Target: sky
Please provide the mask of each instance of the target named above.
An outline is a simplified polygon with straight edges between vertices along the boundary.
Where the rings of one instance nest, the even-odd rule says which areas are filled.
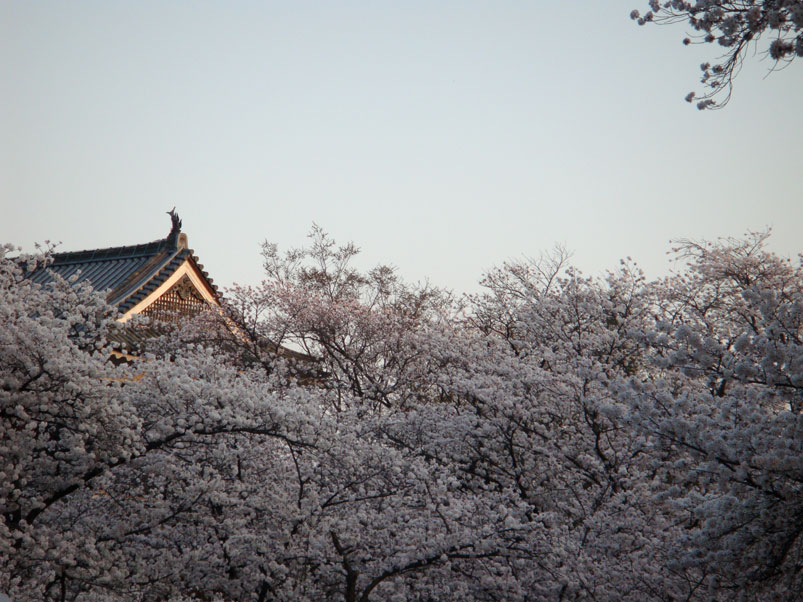
[[[255,284],[262,279],[260,244],[267,239],[285,249],[303,245],[314,222],[340,242],[354,241],[362,250],[361,267],[390,263],[406,281],[425,281],[461,292],[474,291],[483,272],[505,261],[533,257],[559,243],[573,252],[573,263],[586,274],[601,274],[631,255],[652,279],[668,272],[670,239],[714,239],[772,227],[771,249],[785,256],[799,253],[803,229],[803,62],[770,73],[773,64],[759,53],[748,57],[726,109],[702,112],[682,100],[690,90],[699,90],[700,63],[716,56],[708,46],[682,46],[687,26],[640,27],[628,18],[632,8],[647,9],[646,0],[478,1],[157,2],[0,0],[0,240],[31,250],[36,242],[60,241],[62,251],[143,243],[167,236],[171,222],[165,212],[176,206],[192,247],[218,285]]]

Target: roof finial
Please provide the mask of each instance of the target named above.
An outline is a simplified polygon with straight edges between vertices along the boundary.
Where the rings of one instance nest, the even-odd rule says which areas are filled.
[[[171,219],[172,225],[170,233],[171,235],[178,234],[180,231],[182,226],[182,222],[175,210],[175,205],[173,209],[167,212]]]

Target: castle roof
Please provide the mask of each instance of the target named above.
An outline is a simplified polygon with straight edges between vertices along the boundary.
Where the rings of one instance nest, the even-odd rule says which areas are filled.
[[[41,284],[51,282],[56,274],[66,279],[75,278],[76,283],[88,281],[95,290],[106,291],[108,303],[116,306],[123,315],[129,312],[152,294],[182,267],[188,264],[202,285],[214,299],[219,298],[219,292],[193,251],[187,247],[187,237],[181,230],[181,221],[174,212],[170,212],[172,223],[171,231],[166,238],[142,244],[52,254],[52,263],[31,275],[31,280]]]

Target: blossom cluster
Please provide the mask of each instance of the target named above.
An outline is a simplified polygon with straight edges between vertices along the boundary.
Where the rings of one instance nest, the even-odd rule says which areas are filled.
[[[640,25],[651,23],[667,24],[685,22],[690,26],[694,34],[684,39],[684,44],[700,43],[715,44],[722,48],[723,54],[717,63],[706,62],[701,65],[702,75],[701,82],[708,89],[696,105],[701,109],[722,107],[729,100],[734,80],[750,47],[758,49],[761,38],[769,39],[763,51],[776,65],[781,62],[788,62],[803,56],[803,0],[741,0],[737,1],[699,0],[692,2],[681,0],[649,0],[650,10],[643,14],[634,9],[629,16]],[[693,91],[685,97],[691,103],[697,95]],[[723,98],[723,102],[717,103],[716,97]]]

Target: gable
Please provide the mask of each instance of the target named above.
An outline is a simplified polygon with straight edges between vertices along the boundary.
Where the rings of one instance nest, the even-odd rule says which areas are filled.
[[[145,296],[125,312],[119,321],[126,322],[132,315],[143,314],[159,320],[168,319],[177,315],[182,316],[195,315],[210,304],[219,304],[217,291],[192,257],[187,257],[168,277]]]

